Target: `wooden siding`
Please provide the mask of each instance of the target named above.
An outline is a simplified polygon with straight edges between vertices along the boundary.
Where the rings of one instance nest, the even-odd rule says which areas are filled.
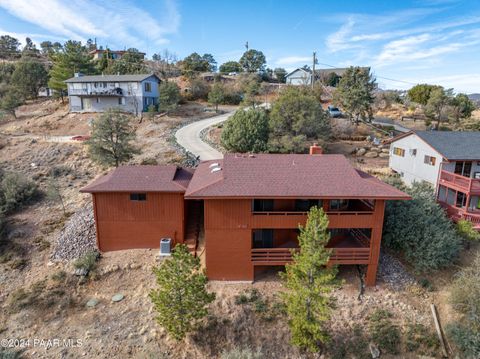
[[[130,201],[130,193],[95,193],[94,197],[97,231],[97,241],[100,251],[108,251],[137,248],[158,248],[160,238],[169,237],[173,239],[175,243],[183,242],[184,222],[184,201],[182,193],[147,193],[147,201]]]
[[[293,212],[253,214],[251,199],[206,199],[204,203],[205,217],[206,259],[207,275],[209,279],[224,280],[253,280],[254,265],[251,261],[252,251],[252,229],[295,229],[300,224],[305,224],[307,217],[304,213],[298,214]],[[329,212],[330,228],[372,228],[372,243],[369,249],[363,250],[361,258],[355,258],[347,263],[368,264],[367,279],[367,285],[374,285],[378,263],[383,223],[383,216],[385,201],[377,199],[373,212]],[[275,210],[282,208],[290,208],[291,202],[286,201],[278,204]],[[255,265],[264,264],[264,261],[260,261]]]

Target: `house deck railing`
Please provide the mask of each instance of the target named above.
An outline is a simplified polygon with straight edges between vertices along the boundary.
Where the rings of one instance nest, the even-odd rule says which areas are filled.
[[[255,248],[251,250],[251,260],[254,265],[284,265],[292,261],[292,251],[294,252],[300,250],[297,248]],[[354,248],[331,248],[332,250],[329,262],[332,264],[368,264],[370,259],[370,247],[356,247]]]
[[[456,207],[448,204],[444,202],[439,202],[440,204],[445,210],[447,214],[450,218],[456,222],[462,219],[469,221],[473,223],[476,228],[477,226],[480,230],[480,213],[475,213],[466,211],[465,209]]]
[[[308,215],[308,212],[298,211],[262,211],[255,211],[254,210],[253,215],[272,216],[283,216],[304,215]],[[374,211],[327,211],[327,215],[337,216],[356,215],[354,216],[368,215],[372,215]]]
[[[471,178],[467,177],[444,170],[442,170],[440,174],[439,183],[441,185],[447,185],[445,186],[453,185],[461,190],[466,193],[474,192],[476,193],[480,193],[480,179]]]

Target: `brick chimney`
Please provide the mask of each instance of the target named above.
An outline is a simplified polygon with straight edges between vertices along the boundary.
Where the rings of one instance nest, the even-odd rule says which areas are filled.
[[[317,143],[315,143],[311,146],[310,147],[310,155],[320,155],[324,152],[323,151],[322,147],[317,145]]]

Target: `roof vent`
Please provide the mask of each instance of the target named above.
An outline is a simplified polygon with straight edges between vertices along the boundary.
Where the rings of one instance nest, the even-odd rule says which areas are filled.
[[[216,172],[221,171],[221,168],[219,167],[215,167],[211,169],[211,173],[215,173]]]
[[[219,163],[215,163],[217,162],[211,164],[210,163],[209,168],[218,167],[219,167]]]

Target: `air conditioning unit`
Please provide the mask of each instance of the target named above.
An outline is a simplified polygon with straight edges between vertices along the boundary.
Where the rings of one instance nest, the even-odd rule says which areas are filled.
[[[160,251],[159,255],[162,256],[170,256],[171,254],[171,238],[162,238],[160,241]]]

